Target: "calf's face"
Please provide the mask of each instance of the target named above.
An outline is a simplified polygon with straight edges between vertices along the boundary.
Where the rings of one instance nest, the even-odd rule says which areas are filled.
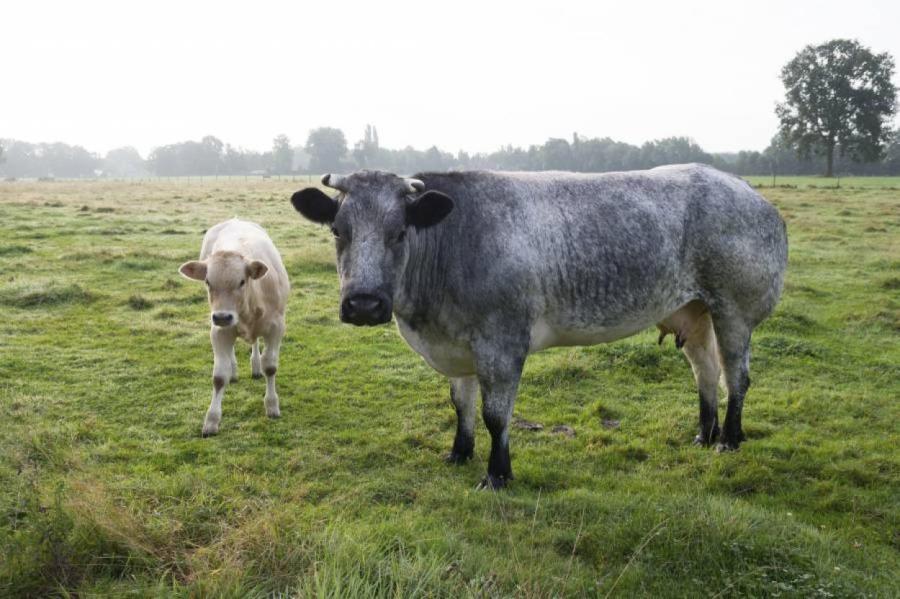
[[[309,220],[330,226],[335,239],[338,271],[341,287],[340,318],[344,322],[356,325],[376,325],[390,321],[395,290],[409,257],[407,234],[410,228],[423,229],[437,224],[453,209],[453,202],[448,196],[436,191],[425,191],[423,182],[386,173],[366,171],[345,177],[323,176],[322,183],[341,192],[334,199],[317,188],[307,188],[295,193],[291,199],[294,208]]]
[[[207,288],[213,326],[222,327],[232,327],[238,325],[240,308],[243,304],[249,281],[263,277],[268,271],[267,264],[257,260],[249,261],[239,254],[232,252],[221,252],[211,255],[207,260],[186,262],[179,269],[180,273],[187,278],[205,282]]]

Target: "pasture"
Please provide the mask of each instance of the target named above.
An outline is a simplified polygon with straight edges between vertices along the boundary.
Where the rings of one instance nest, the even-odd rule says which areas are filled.
[[[900,196],[900,180],[882,180],[881,185],[762,189],[789,223],[790,263],[783,302],[753,338],[752,382],[743,417],[748,440],[736,454],[693,448],[698,402],[689,366],[670,338],[659,347],[655,329],[612,345],[551,350],[530,358],[521,385],[511,443],[516,480],[502,493],[474,491],[486,468],[489,437],[479,422],[475,459],[460,468],[442,463],[456,427],[446,382],[404,344],[392,324],[366,329],[339,324],[331,233],[300,218],[287,201],[299,181],[0,183],[0,596],[160,596],[562,596],[897,596],[900,592]],[[212,387],[207,308],[203,286],[178,276],[178,265],[197,256],[203,229],[233,215],[264,225],[283,255],[293,286],[278,377],[282,418],[269,421],[263,407],[264,382],[250,379],[248,346],[239,345],[240,381],[226,389],[220,435],[204,440],[199,434]]]

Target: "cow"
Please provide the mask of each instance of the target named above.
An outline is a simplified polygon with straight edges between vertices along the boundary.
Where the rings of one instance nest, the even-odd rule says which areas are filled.
[[[266,377],[265,409],[269,418],[278,418],[281,412],[275,383],[280,347],[285,331],[285,312],[290,290],[289,279],[278,250],[264,229],[256,223],[234,219],[214,225],[204,235],[199,260],[183,263],[178,270],[185,278],[205,282],[211,311],[210,335],[214,358],[212,399],[204,419],[202,437],[218,434],[224,393],[227,383],[237,381],[238,371],[234,347],[238,336],[251,344],[251,372],[254,379]],[[260,352],[259,337],[264,338],[264,350]]]
[[[657,323],[664,335],[671,332],[692,366],[699,392],[699,431],[693,442],[720,450],[736,450],[744,438],[741,424],[742,408],[749,383],[750,333],[772,312],[781,294],[787,259],[787,231],[778,211],[743,180],[696,163],[606,174],[469,172],[425,173],[408,178],[377,171],[361,171],[346,176],[324,175],[322,184],[338,191],[335,198],[312,186],[291,196],[293,207],[309,220],[330,226],[335,239],[340,287],[340,320],[356,325],[379,325],[395,317],[401,335],[433,368],[450,379],[450,397],[457,414],[456,435],[447,461],[461,464],[473,456],[477,389],[481,391],[483,420],[492,438],[487,474],[478,487],[498,490],[513,478],[509,450],[509,427],[525,357],[544,348],[604,343],[631,336]],[[717,407],[718,382],[722,372],[729,393],[724,425],[720,431]]]

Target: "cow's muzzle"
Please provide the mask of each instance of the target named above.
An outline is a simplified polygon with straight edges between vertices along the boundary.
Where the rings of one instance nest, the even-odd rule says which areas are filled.
[[[392,307],[389,299],[381,294],[357,293],[346,297],[341,304],[340,311],[340,321],[360,326],[372,326],[389,322],[391,318]]]

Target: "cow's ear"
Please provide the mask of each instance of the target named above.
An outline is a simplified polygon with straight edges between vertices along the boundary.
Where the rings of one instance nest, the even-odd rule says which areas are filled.
[[[407,205],[407,220],[408,224],[414,226],[418,229],[423,229],[437,224],[443,220],[454,208],[454,203],[450,197],[438,191],[426,191],[413,200]]]
[[[269,269],[269,268],[264,262],[257,260],[252,260],[247,266],[247,275],[252,279],[259,279],[266,275]]]
[[[318,224],[329,224],[333,222],[338,210],[338,204],[336,200],[328,196],[321,190],[315,187],[311,187],[300,190],[292,195],[291,202],[295,209],[306,218]]]
[[[201,281],[206,280],[207,270],[207,265],[201,261],[189,261],[180,266],[179,271],[183,276],[189,279]]]

